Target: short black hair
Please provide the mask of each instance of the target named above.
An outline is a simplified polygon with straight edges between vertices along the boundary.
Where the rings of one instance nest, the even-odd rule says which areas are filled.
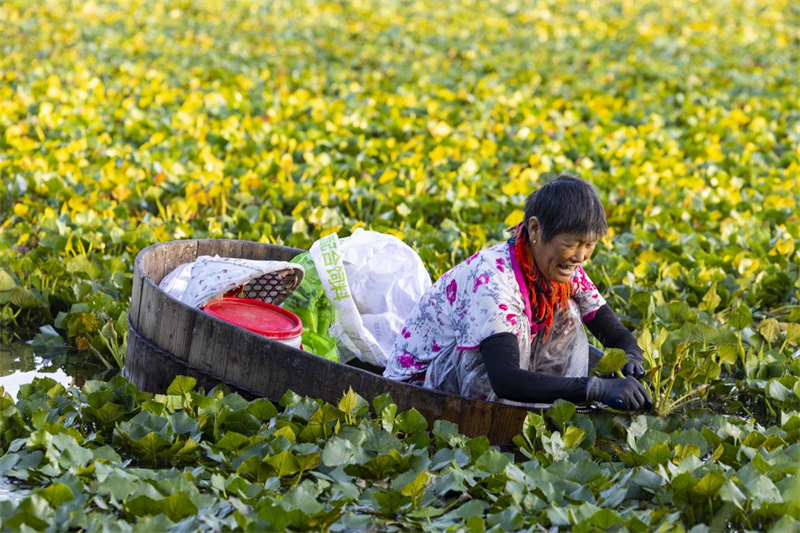
[[[524,224],[524,231],[526,235],[530,218],[536,216],[540,225],[540,236],[543,243],[562,233],[567,233],[590,236],[598,239],[606,234],[608,229],[604,208],[596,192],[591,184],[579,178],[563,172],[556,178],[529,195],[525,203]]]

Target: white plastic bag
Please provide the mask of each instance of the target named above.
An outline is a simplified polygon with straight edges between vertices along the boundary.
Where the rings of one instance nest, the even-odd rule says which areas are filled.
[[[355,358],[377,366],[384,366],[405,320],[424,293],[431,285],[430,277],[416,252],[393,236],[358,228],[351,236],[340,240],[335,233],[321,239],[312,246],[310,252],[327,296],[337,309],[338,319],[331,328],[330,335],[337,340],[340,360],[345,361]]]

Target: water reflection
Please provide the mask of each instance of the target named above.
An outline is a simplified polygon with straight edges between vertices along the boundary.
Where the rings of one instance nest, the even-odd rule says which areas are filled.
[[[19,343],[10,345],[0,345],[0,384],[12,398],[16,398],[20,386],[30,383],[37,377],[48,377],[66,386],[74,384],[80,387],[89,379],[102,378],[105,373],[103,368],[72,350],[65,348],[41,350],[37,350],[29,344]]]
[[[28,489],[19,488],[8,480],[8,479],[0,476],[0,501],[9,501],[16,505],[23,500],[30,492]]]

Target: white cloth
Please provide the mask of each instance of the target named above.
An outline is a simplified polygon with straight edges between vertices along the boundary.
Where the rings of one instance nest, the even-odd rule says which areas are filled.
[[[180,265],[165,277],[159,285],[167,293],[190,306],[200,308],[212,300],[236,289],[242,289],[247,292],[246,297],[278,305],[299,286],[305,274],[302,265],[280,261],[258,261],[236,258],[201,256],[194,262]]]

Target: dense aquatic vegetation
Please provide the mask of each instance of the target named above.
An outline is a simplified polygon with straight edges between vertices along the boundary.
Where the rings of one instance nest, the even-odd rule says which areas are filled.
[[[267,399],[248,400],[219,388],[204,394],[194,390],[194,379],[178,376],[163,396],[140,393],[121,376],[109,382],[89,381],[79,390],[43,378],[23,387],[17,403],[2,398],[2,443],[7,452],[0,460],[0,473],[31,487],[15,501],[0,502],[0,518],[5,529],[46,529],[214,531],[236,529],[253,531],[387,529],[503,531],[556,526],[578,531],[625,529],[634,531],[681,530],[681,523],[706,523],[715,529],[773,527],[782,532],[797,528],[800,482],[796,474],[800,457],[800,416],[795,410],[767,428],[751,421],[701,411],[680,418],[591,416],[576,413],[575,405],[558,401],[545,415],[529,414],[518,440],[525,462],[490,446],[487,437],[466,438],[448,421],[435,421],[431,427],[417,410],[399,412],[387,394],[374,399],[372,405],[350,390],[334,405],[286,392],[278,408]]]
[[[434,278],[475,251],[506,237],[505,228],[521,219],[523,198],[552,172],[570,171],[593,182],[607,207],[610,230],[586,269],[643,346],[657,411],[647,416],[588,416],[561,402],[545,415],[531,414],[517,441],[517,457],[463,436],[450,424],[392,410],[390,399],[345,398],[336,406],[287,394],[278,406],[218,391],[194,392],[189,380],[178,380],[164,397],[139,394],[122,378],[67,388],[44,379],[22,389],[19,399],[0,399],[0,474],[13,484],[17,500],[0,503],[4,529],[234,529],[523,529],[555,526],[573,530],[721,528],[794,530],[800,517],[797,465],[800,459],[800,216],[800,9],[792,2],[406,2],[28,2],[11,0],[0,7],[0,342],[32,340],[41,354],[65,344],[84,356],[118,367],[124,354],[133,257],[141,248],[160,241],[189,238],[236,238],[306,247],[322,235],[365,227],[397,235],[418,250]]]

